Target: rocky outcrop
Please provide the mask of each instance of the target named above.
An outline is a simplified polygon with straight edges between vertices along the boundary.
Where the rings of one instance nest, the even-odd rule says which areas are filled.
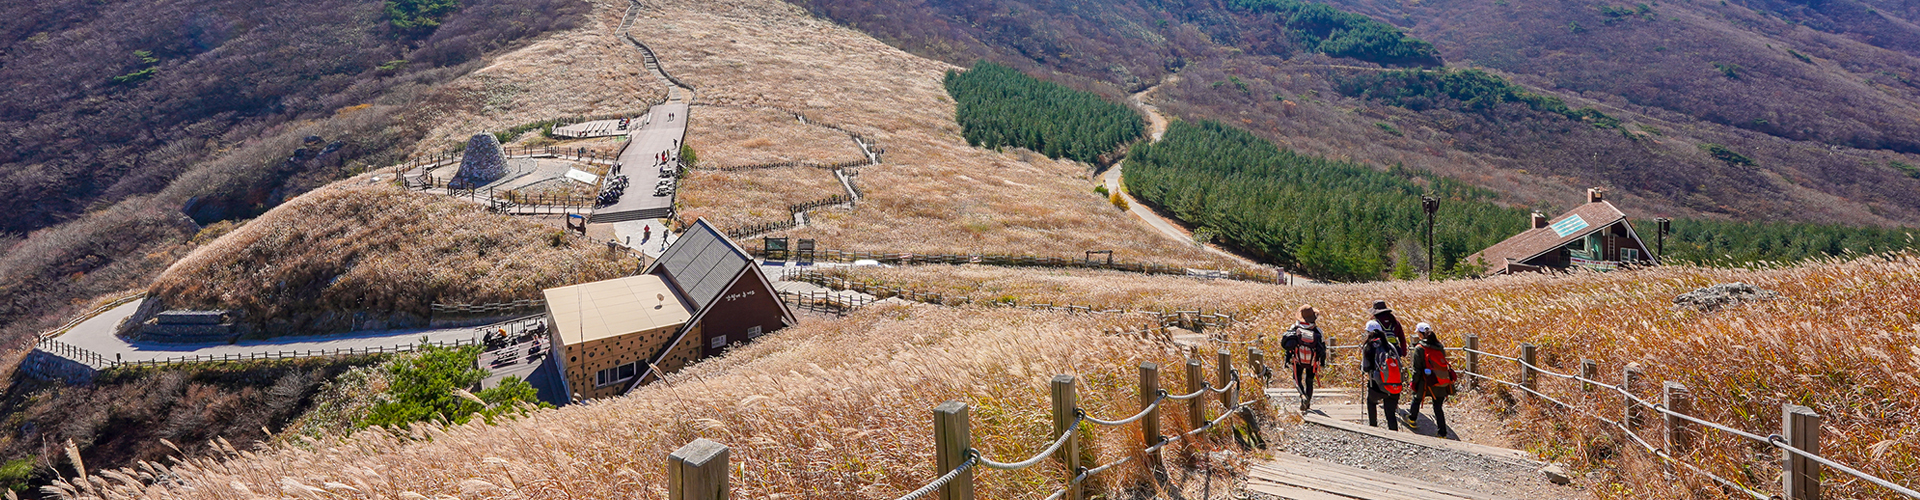
[[[1703,311],[1712,311],[1726,306],[1755,301],[1768,300],[1778,297],[1776,293],[1741,282],[1714,285],[1678,295],[1673,300],[1675,306]]]

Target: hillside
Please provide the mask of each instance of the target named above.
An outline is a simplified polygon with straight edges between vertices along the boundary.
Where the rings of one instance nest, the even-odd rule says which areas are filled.
[[[826,483],[850,498],[892,498],[922,484],[932,469],[925,412],[940,401],[957,397],[975,404],[974,437],[992,457],[1024,456],[1036,450],[1045,426],[1045,379],[1053,373],[1079,374],[1090,413],[1119,416],[1132,406],[1132,366],[1142,361],[1177,362],[1178,353],[1133,338],[1104,335],[1103,329],[1137,325],[1125,316],[1074,315],[995,308],[876,306],[845,319],[808,323],[691,368],[628,397],[546,411],[496,428],[472,425],[426,431],[432,440],[411,440],[375,432],[240,456],[198,459],[173,471],[193,484],[243,485],[250,491],[273,491],[290,480],[306,485],[347,483],[369,494],[456,494],[476,488],[514,487],[533,497],[658,495],[665,453],[699,436],[734,445],[735,495],[758,497],[815,491]],[[1765,434],[1778,427],[1779,403],[1807,403],[1826,416],[1828,456],[1887,478],[1914,473],[1913,449],[1897,423],[1914,405],[1892,396],[1911,383],[1920,364],[1897,355],[1916,327],[1904,314],[1920,294],[1920,259],[1903,256],[1749,271],[1678,267],[1565,277],[1533,275],[1464,282],[1287,287],[1091,272],[1036,273],[978,266],[931,266],[861,271],[851,277],[948,293],[1146,309],[1205,307],[1240,312],[1245,326],[1222,332],[1275,353],[1273,333],[1299,303],[1315,304],[1337,343],[1353,341],[1366,303],[1385,299],[1405,321],[1431,321],[1455,347],[1461,333],[1478,333],[1485,350],[1512,353],[1516,342],[1535,342],[1546,366],[1571,371],[1582,357],[1596,359],[1606,374],[1632,361],[1645,366],[1647,380],[1685,382],[1703,403],[1694,408],[1710,420]],[[1656,498],[1713,497],[1660,475],[1635,473],[1648,465],[1592,420],[1487,389],[1512,438],[1596,478]],[[1744,444],[1714,439],[1689,457],[1715,471],[1766,489],[1775,458],[1747,452]],[[1779,293],[1778,299],[1705,312],[1672,308],[1672,296],[1704,285],[1736,280]],[[1062,471],[978,472],[982,495],[1001,498],[1048,490]],[[1092,446],[1102,463],[1121,457],[1129,433],[1101,432]],[[1834,482],[1827,494],[1848,497],[1881,497],[1862,483]],[[1580,401],[1578,386],[1549,380],[1541,385],[1549,393]],[[1603,414],[1619,414],[1618,403],[1608,398],[1586,401]],[[168,495],[198,498],[220,492],[172,488]],[[1335,381],[1350,377],[1351,358],[1341,358]],[[1118,480],[1098,487],[1112,493],[1133,486]],[[1806,341],[1829,347],[1783,354]],[[1489,363],[1498,374],[1513,376],[1504,363]]]
[[[326,187],[289,202],[199,248],[170,267],[155,280],[148,293],[165,301],[165,308],[233,310],[260,337],[345,331],[370,322],[399,326],[424,326],[432,303],[483,304],[537,298],[543,288],[623,276],[636,270],[631,260],[553,226],[492,213],[475,203],[407,191],[362,180]]]
[[[918,54],[962,65],[982,57],[1113,96],[1165,83],[1151,98],[1163,109],[1185,119],[1213,119],[1243,127],[1295,150],[1347,160],[1433,172],[1503,193],[1509,204],[1555,211],[1566,208],[1559,195],[1599,184],[1644,216],[1819,222],[1877,226],[1920,223],[1920,179],[1909,173],[1915,163],[1914,88],[1906,84],[1920,60],[1910,53],[1871,46],[1904,21],[1879,22],[1877,15],[1825,15],[1821,9],[1780,5],[1774,17],[1741,7],[1680,3],[1647,7],[1591,1],[1533,3],[1335,2],[1334,6],[1399,26],[1432,46],[1451,68],[1487,67],[1533,91],[1602,112],[1619,125],[1595,126],[1522,105],[1466,106],[1445,98],[1414,106],[1366,98],[1350,85],[1388,66],[1413,66],[1300,41],[1312,28],[1291,26],[1262,2],[1006,1],[961,6],[925,1],[793,0],[811,10]]]

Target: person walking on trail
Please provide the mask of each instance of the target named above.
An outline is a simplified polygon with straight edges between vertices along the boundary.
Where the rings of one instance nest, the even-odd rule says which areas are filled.
[[[1282,336],[1281,343],[1288,364],[1293,367],[1293,374],[1297,391],[1301,399],[1299,406],[1301,413],[1310,410],[1317,373],[1326,360],[1327,354],[1326,344],[1327,338],[1315,324],[1317,313],[1310,305],[1303,305],[1299,310],[1300,322],[1293,326]]]
[[[1384,403],[1388,430],[1398,430],[1398,400],[1404,384],[1400,361],[1404,354],[1378,320],[1366,323],[1367,339],[1363,345],[1362,360],[1362,370],[1368,380],[1366,401],[1369,426],[1379,427],[1378,416]]]
[[[1430,396],[1437,437],[1446,438],[1450,433],[1444,412],[1444,403],[1453,390],[1455,375],[1448,362],[1445,349],[1429,324],[1422,322],[1414,328],[1420,339],[1409,354],[1412,364],[1413,398],[1408,410],[1407,423],[1416,430],[1422,400]]]
[[[643,226],[643,243],[651,240],[651,236],[652,230],[650,225],[648,226]]]

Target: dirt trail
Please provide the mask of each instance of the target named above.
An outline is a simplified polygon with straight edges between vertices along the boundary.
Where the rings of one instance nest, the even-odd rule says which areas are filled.
[[[1116,163],[1102,175],[1102,181],[1109,193],[1118,193],[1127,203],[1129,212],[1165,236],[1184,243],[1190,243],[1194,240],[1191,230],[1182,222],[1161,216],[1123,189],[1121,164]],[[1162,139],[1168,128],[1169,121],[1156,106],[1148,103],[1145,98],[1166,84],[1179,82],[1179,77],[1174,75],[1151,87],[1129,96],[1129,104],[1144,113],[1148,121],[1150,141],[1157,142]],[[1271,267],[1257,261],[1208,243],[1204,248],[1210,252],[1252,267]],[[1289,273],[1287,279],[1289,283],[1310,284],[1312,280]]]

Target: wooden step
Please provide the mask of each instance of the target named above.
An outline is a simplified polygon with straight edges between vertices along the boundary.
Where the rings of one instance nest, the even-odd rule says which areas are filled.
[[[1367,500],[1506,500],[1501,497],[1466,491],[1414,479],[1289,454],[1280,453],[1271,461],[1254,464],[1249,473],[1247,489],[1291,499],[1304,500],[1353,499]]]

